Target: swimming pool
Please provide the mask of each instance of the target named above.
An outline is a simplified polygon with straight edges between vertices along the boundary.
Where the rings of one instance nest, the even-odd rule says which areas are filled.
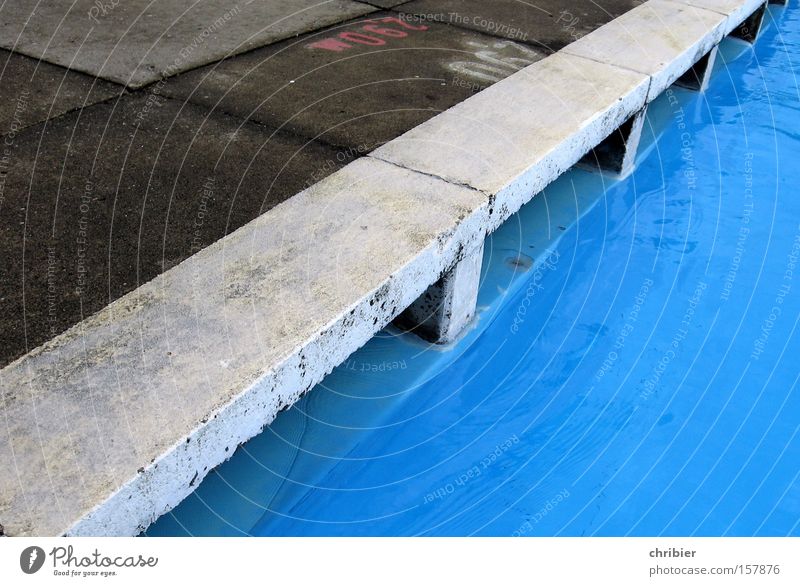
[[[793,69],[800,54],[800,22],[796,13],[772,6],[756,47],[728,39],[721,45],[714,76],[705,95],[672,87],[650,106],[635,172],[623,181],[577,169],[565,174],[486,240],[478,318],[461,340],[446,348],[432,347],[391,328],[384,331],[203,481],[190,497],[146,531],[153,535],[800,535],[800,407],[797,324],[800,313],[800,204],[793,189],[800,181],[795,155],[800,150],[800,101]]]

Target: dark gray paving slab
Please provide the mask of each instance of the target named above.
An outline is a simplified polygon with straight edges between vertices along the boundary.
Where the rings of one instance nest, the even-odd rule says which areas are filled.
[[[218,115],[208,117],[194,106],[141,93],[80,110],[23,131],[16,136],[6,161],[9,175],[4,176],[0,228],[0,366],[16,358],[240,226],[338,168],[347,160],[330,148],[273,133],[257,125]]]
[[[386,9],[392,8],[405,3],[409,2],[411,0],[356,0],[367,4]]]
[[[218,0],[187,2],[176,0],[76,0],[68,2],[41,2],[37,0],[15,0],[0,6],[0,46],[133,87],[139,87],[165,76],[218,60],[228,55],[258,47],[374,11],[374,7],[349,0],[257,0],[235,3]]]
[[[120,94],[124,90],[121,86],[94,78],[18,54],[0,50],[0,114],[0,135],[17,132],[21,129],[72,110],[108,99]]]
[[[562,0],[490,0],[415,0],[396,7],[399,11],[410,16],[415,15],[429,21],[442,22],[544,47],[552,51],[556,51],[645,1],[641,0],[573,0],[569,2]]]
[[[545,54],[528,46],[437,23],[414,24],[401,20],[397,14],[381,13],[376,15],[265,48],[172,78],[156,89],[168,95],[232,113],[237,116],[283,127],[307,137],[320,137],[327,142],[348,147],[358,153],[366,152],[467,98],[477,91],[542,58]]]

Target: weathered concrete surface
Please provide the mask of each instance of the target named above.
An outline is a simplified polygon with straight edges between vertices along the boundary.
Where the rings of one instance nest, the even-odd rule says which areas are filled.
[[[669,0],[649,0],[648,2],[630,11],[565,48],[566,53],[646,74],[652,79],[647,101],[652,100],[673,83],[704,55],[717,45],[725,34],[726,17],[718,13]]]
[[[464,254],[464,258],[432,285],[395,320],[396,325],[413,332],[425,340],[439,344],[447,344],[456,340],[465,330],[475,314],[483,259],[483,241],[477,249]]]
[[[388,9],[409,2],[409,0],[355,0],[360,2],[385,9]]]
[[[538,0],[531,2],[516,0],[493,0],[489,2],[482,0],[416,0],[400,5],[397,9],[401,12],[426,18],[426,20],[442,22],[540,46],[550,51],[556,51],[638,5],[645,0],[575,0],[568,2],[561,0]]]
[[[646,75],[560,52],[534,64],[416,128],[374,152],[370,156],[480,190],[495,198],[493,225],[498,225],[546,185],[571,166],[629,117],[644,106],[649,80]]]
[[[17,54],[0,50],[0,88],[3,88],[0,100],[0,135],[13,134],[26,127],[72,110],[93,104],[119,95],[124,89],[120,86]]]
[[[759,7],[764,4],[764,0],[674,0],[677,2],[717,12],[728,17],[727,21],[724,28],[724,33],[728,34],[732,31]]]
[[[40,2],[36,0],[15,0],[0,7],[0,46],[132,87],[139,87],[157,79],[218,60],[222,58],[376,10],[368,5],[348,0],[276,0],[233,3],[217,0],[189,3],[175,1],[127,0],[101,2],[101,7],[92,0],[76,0],[72,2]]]
[[[132,95],[78,111],[17,133],[10,149],[0,225],[3,261],[0,265],[0,366],[21,355],[230,232],[344,164],[349,158],[328,147],[302,141],[221,115],[208,115],[194,106],[145,95]]]
[[[157,91],[246,118],[285,128],[310,138],[319,137],[327,142],[348,147],[362,154],[402,133],[544,56],[542,52],[520,44],[436,23],[412,24],[399,19],[398,15],[384,12],[294,40],[281,43],[173,78]]]
[[[281,408],[288,406],[385,325],[484,238],[489,202],[483,194],[365,157],[273,209],[0,371],[4,426],[0,441],[0,460],[10,464],[0,479],[0,519],[9,535],[89,534],[135,534],[186,496],[209,470],[231,456],[237,445],[259,432]]]

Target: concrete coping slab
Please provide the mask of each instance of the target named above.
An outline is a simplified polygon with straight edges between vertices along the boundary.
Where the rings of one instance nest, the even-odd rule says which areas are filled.
[[[722,37],[728,16],[666,0],[652,0],[585,38],[586,45],[557,53],[532,65],[423,124],[281,204],[0,371],[1,411],[7,435],[0,445],[0,461],[11,463],[0,479],[0,521],[8,535],[134,535],[186,497],[212,468],[231,456],[235,447],[256,434],[414,301],[479,246],[485,235],[647,104],[655,85],[682,74]],[[613,31],[621,31],[616,43],[628,48],[641,44],[652,48],[625,64],[608,40]],[[669,33],[682,24],[691,32]]]
[[[574,164],[632,115],[644,107],[649,83],[648,75],[605,64],[561,51],[528,67],[408,132],[373,152],[373,157],[477,189],[494,198],[493,226],[498,225],[552,181]]]
[[[0,481],[0,521],[9,535],[134,535],[186,497],[210,470],[232,455],[237,446],[257,433],[408,306],[485,237],[488,202],[482,193],[365,157],[278,206],[0,371],[5,436],[0,444],[0,460],[9,464]]]
[[[765,3],[766,0],[675,0],[673,1],[716,12],[726,16],[727,20],[724,27],[724,34],[728,34],[732,31],[749,16]]]
[[[373,157],[474,188],[497,198],[498,222],[518,208],[682,76],[715,47],[726,34],[759,5],[751,0],[740,1],[741,9],[730,6],[711,10],[671,0],[649,0],[549,57],[530,66],[408,132],[372,153]]]
[[[653,100],[672,84],[703,56],[719,43],[727,31],[728,17],[720,13],[670,0],[650,0],[566,47],[565,52],[648,75],[652,80],[647,98],[648,102]]]

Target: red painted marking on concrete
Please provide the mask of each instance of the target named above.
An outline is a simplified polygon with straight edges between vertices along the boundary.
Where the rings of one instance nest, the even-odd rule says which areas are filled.
[[[329,38],[327,39],[323,39],[307,45],[308,48],[318,48],[336,52],[339,52],[351,48],[351,45],[347,44],[336,38]]]
[[[386,40],[381,38],[356,32],[342,32],[337,36],[341,39],[355,43],[360,44],[376,46],[381,46],[386,44]]]
[[[341,32],[334,37],[324,39],[308,44],[306,48],[329,50],[327,51],[340,52],[352,48],[353,45],[345,42],[373,46],[381,46],[386,44],[386,38],[404,38],[408,36],[408,32],[394,28],[383,26],[375,23],[390,24],[395,24],[411,31],[424,31],[429,29],[427,25],[414,25],[395,17],[385,17],[378,19],[374,19],[365,24],[360,25],[357,30]],[[369,34],[360,31],[364,31]]]
[[[402,38],[406,37],[410,33],[396,29],[389,28],[371,24],[362,27],[362,30],[384,36],[395,38]]]

